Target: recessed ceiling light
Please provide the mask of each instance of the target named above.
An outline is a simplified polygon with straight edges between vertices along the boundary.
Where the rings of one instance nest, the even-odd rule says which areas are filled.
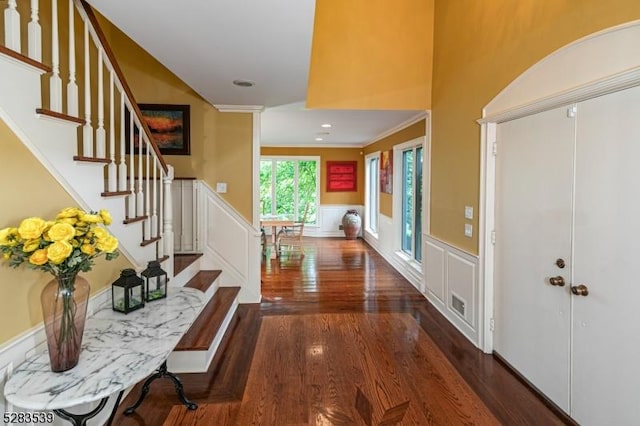
[[[326,128],[331,128],[332,126],[331,124],[327,123],[323,124],[322,123],[321,127]]]
[[[255,84],[255,82],[247,80],[238,79],[233,81],[233,84],[240,87],[253,87]]]
[[[315,141],[323,141],[323,138],[319,137],[317,137],[316,136]]]

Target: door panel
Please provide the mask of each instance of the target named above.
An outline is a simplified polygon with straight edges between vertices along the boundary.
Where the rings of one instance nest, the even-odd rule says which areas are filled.
[[[548,277],[563,276],[566,282],[570,283],[571,259],[571,236],[574,133],[575,120],[567,117],[566,108],[560,108],[497,125],[496,192],[495,299],[495,320],[494,349],[532,383],[565,411],[569,411],[569,355],[570,299],[568,288],[549,285]],[[555,265],[556,258],[563,258],[567,264],[563,270]]]
[[[572,381],[572,416],[580,423],[586,425],[619,425],[640,424],[640,323],[638,319],[640,248],[640,88],[634,88],[583,102],[578,107],[576,163],[575,240],[574,264],[575,282],[587,285],[589,289],[588,297],[573,297],[574,331]]]

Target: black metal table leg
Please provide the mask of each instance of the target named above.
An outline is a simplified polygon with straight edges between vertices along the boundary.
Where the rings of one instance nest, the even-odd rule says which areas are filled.
[[[155,380],[161,378],[168,378],[172,380],[175,386],[176,391],[180,400],[189,410],[193,410],[197,409],[197,404],[187,399],[184,393],[183,384],[177,376],[167,370],[166,360],[157,370],[157,372],[147,378],[143,384],[141,393],[137,401],[131,406],[127,408],[124,412],[125,415],[131,415],[139,407],[149,391],[151,383]]]
[[[122,397],[124,392],[124,390],[119,393],[114,405],[110,416],[106,424],[106,426],[111,426]]]
[[[99,404],[96,408],[89,412],[84,414],[76,414],[70,413],[63,409],[55,409],[53,410],[57,415],[66,420],[72,423],[76,426],[85,426],[88,420],[96,416],[104,407],[109,398],[110,397],[106,397],[101,400]]]

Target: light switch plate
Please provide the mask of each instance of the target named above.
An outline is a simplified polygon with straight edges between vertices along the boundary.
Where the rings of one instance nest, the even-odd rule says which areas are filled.
[[[473,226],[470,224],[465,224],[464,233],[465,237],[467,237],[471,238],[473,235]]]
[[[225,182],[220,182],[216,183],[216,192],[219,193],[226,193],[227,191],[227,183]]]
[[[465,206],[465,218],[468,219],[473,219],[473,207],[471,206]]]

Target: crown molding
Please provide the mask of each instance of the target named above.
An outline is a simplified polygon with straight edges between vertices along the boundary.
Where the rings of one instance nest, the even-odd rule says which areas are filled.
[[[221,112],[247,113],[261,112],[264,110],[264,106],[260,105],[234,105],[214,104],[213,106]]]
[[[376,136],[371,140],[362,146],[365,147],[374,143],[399,131],[429,116],[429,111],[425,111],[419,113],[405,121],[397,125],[392,128],[385,131]]]

